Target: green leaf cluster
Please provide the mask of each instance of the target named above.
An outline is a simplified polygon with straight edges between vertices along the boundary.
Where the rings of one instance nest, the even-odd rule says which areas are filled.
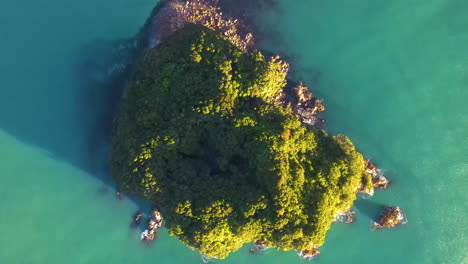
[[[111,166],[112,174],[124,192],[140,194],[161,208],[170,232],[192,247],[211,257],[223,258],[246,243],[264,239],[268,247],[302,250],[323,244],[325,236],[337,212],[349,209],[356,197],[355,191],[367,178],[363,158],[346,136],[330,136],[325,131],[302,125],[289,109],[272,103],[273,98],[278,95],[286,84],[285,64],[279,60],[265,58],[259,51],[243,53],[222,36],[202,26],[190,24],[156,47],[145,52],[136,67],[124,96],[114,133]]]

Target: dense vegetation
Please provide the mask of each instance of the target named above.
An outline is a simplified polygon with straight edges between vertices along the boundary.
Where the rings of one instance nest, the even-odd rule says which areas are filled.
[[[161,208],[170,232],[192,247],[211,257],[223,258],[246,243],[265,238],[267,246],[288,250],[293,249],[301,250],[319,246],[324,242],[325,235],[338,211],[347,210],[355,199],[355,191],[363,183],[367,185],[371,182],[365,172],[363,158],[345,135],[331,136],[322,130],[304,126],[291,113],[291,109],[272,103],[274,97],[278,95],[286,83],[285,63],[276,59],[267,59],[259,52],[243,53],[222,36],[202,26],[188,25],[163,43],[145,53],[137,65],[124,97],[114,133],[111,167],[113,176],[125,192],[140,194]]]

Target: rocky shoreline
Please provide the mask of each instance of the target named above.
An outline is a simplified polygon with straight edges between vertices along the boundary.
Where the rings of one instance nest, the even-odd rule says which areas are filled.
[[[250,8],[255,8],[266,9],[266,6],[274,6],[274,1],[268,0],[261,1],[255,4],[250,1],[236,1],[236,5],[240,5],[239,11],[224,12],[230,5],[225,1],[220,2],[216,0],[166,0],[159,3],[155,8],[138,36],[139,49],[146,49],[153,48],[189,23],[199,24],[211,29],[226,37],[229,41],[241,50],[245,52],[250,52],[256,49],[255,37],[250,26],[247,25],[252,16],[245,13],[249,12],[255,12]],[[289,106],[293,110],[293,114],[299,118],[304,124],[316,126],[318,128],[324,128],[325,121],[319,117],[319,113],[326,109],[320,98],[313,97],[308,87],[301,82],[295,84],[290,79],[288,84],[283,90],[274,100],[274,103],[281,105],[285,107]],[[289,64],[284,62],[284,72],[290,72]],[[271,60],[282,60],[277,56],[273,56]]]
[[[252,33],[248,32],[246,26],[237,19],[229,18],[224,15],[217,3],[219,1],[199,0],[186,1],[178,0],[171,0],[163,2],[163,5],[151,20],[151,23],[148,42],[148,47],[152,48],[168,37],[182,28],[188,23],[192,23],[199,24],[214,30],[229,39],[231,43],[244,51],[253,49],[253,37]]]

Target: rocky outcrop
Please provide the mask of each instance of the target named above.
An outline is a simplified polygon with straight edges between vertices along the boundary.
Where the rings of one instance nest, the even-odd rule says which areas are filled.
[[[153,18],[149,44],[150,48],[155,46],[172,34],[182,28],[186,23],[193,23],[202,25],[213,30],[226,37],[236,46],[243,51],[247,51],[253,47],[253,35],[248,31],[246,26],[237,19],[230,18],[224,15],[217,3],[219,1],[209,0],[193,0],[189,1],[175,0],[169,0],[165,4]]]
[[[372,184],[374,188],[385,189],[389,188],[389,180],[385,177],[382,174],[382,173],[376,166],[373,162],[367,159],[366,158],[365,163],[367,173],[371,175],[372,177]]]
[[[367,188],[363,186],[360,186],[356,191],[356,193],[367,194],[365,195],[373,196],[374,194],[374,189],[372,188]]]
[[[324,121],[318,117],[319,112],[325,111],[325,107],[320,99],[313,97],[313,94],[310,92],[308,87],[301,82],[298,83],[291,88],[287,86],[282,93],[281,93],[274,99],[274,103],[290,108],[295,116],[299,118],[303,123],[309,125],[313,125],[320,128],[323,128]],[[290,69],[288,64],[285,70],[287,71]],[[279,60],[279,57],[275,58]]]
[[[372,180],[373,187],[381,189],[387,189],[389,186],[389,180],[385,177],[382,175],[377,175],[373,177]]]
[[[371,184],[373,188],[382,189],[387,189],[389,186],[390,182],[382,173],[371,160],[367,159],[365,161],[365,169],[367,173],[371,176]],[[359,193],[363,193],[367,194],[371,196],[374,194],[374,190],[369,187],[362,186],[358,188],[357,192]]]
[[[380,229],[381,228],[385,228],[385,227],[389,228],[397,226],[400,224],[404,223],[405,216],[404,215],[402,211],[399,207],[387,206],[385,206],[383,212],[381,216],[377,221],[373,223],[374,228]]]
[[[304,250],[299,253],[300,256],[304,259],[309,260],[314,258],[320,254],[320,252],[317,248],[313,248],[309,250]]]
[[[163,223],[163,219],[159,211],[160,210],[154,209],[156,210],[153,210],[151,218],[148,222],[147,227],[144,232],[141,233],[141,240],[149,242],[154,240],[156,236],[156,231],[161,228]]]
[[[335,221],[343,222],[346,223],[351,223],[355,222],[356,218],[356,212],[352,210],[348,210],[350,211],[341,212],[340,211],[336,217],[335,216]]]
[[[312,125],[316,124],[319,119],[317,115],[320,112],[324,111],[325,107],[320,99],[314,98],[308,87],[301,82],[300,82],[292,89],[296,104],[292,106],[294,112],[304,123]]]
[[[253,247],[249,249],[249,252],[252,253],[258,253],[262,251],[267,249],[266,242],[264,239],[260,239],[255,242]]]

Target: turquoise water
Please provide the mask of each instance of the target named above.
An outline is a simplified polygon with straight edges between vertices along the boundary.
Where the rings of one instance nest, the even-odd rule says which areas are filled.
[[[327,107],[325,115],[329,132],[347,134],[365,155],[373,159],[394,182],[391,189],[376,193],[374,198],[357,202],[358,220],[354,225],[335,224],[321,249],[322,255],[314,263],[468,263],[467,195],[468,153],[468,109],[466,105],[468,76],[468,36],[466,32],[468,3],[460,0],[415,1],[411,0],[312,1],[308,0],[291,1],[281,0],[276,13],[268,13],[259,18],[260,27],[271,34],[263,38],[262,47],[279,52],[292,60],[296,77],[306,81],[317,96],[323,98]],[[0,191],[0,263],[201,263],[200,256],[163,231],[158,241],[149,248],[138,242],[139,234],[129,229],[131,217],[138,207],[132,200],[117,201],[114,197],[114,189],[106,174],[112,94],[98,81],[106,77],[102,70],[117,40],[132,37],[144,22],[156,2],[152,0],[45,1],[37,0],[28,2],[4,1],[0,10],[0,30],[3,40],[0,44],[0,156],[0,176],[2,180]],[[370,214],[372,208],[380,204],[399,204],[408,215],[409,223],[395,230],[370,231]],[[260,255],[250,255],[245,247],[220,263],[302,263],[294,252],[267,251]]]

